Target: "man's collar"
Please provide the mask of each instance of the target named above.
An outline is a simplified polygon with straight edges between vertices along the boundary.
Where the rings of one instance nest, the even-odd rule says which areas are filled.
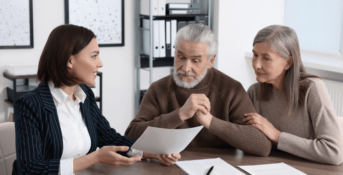
[[[205,87],[209,85],[212,79],[213,69],[213,67],[209,69],[208,68],[206,76],[203,78],[201,82],[191,89],[199,89]]]

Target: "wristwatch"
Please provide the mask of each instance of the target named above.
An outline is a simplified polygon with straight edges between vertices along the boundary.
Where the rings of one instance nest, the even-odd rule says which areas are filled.
[[[132,157],[138,155],[142,157],[143,159],[143,151],[138,150],[134,149],[130,149],[127,153],[128,157]]]

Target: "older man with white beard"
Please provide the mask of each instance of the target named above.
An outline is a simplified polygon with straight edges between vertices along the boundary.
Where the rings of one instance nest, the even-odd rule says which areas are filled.
[[[215,35],[208,27],[201,24],[191,24],[181,29],[177,34],[175,43],[176,43],[174,62],[174,73],[153,83],[145,94],[138,112],[126,131],[125,135],[134,139],[138,139],[148,126],[177,129],[195,127],[203,124],[204,127],[191,143],[187,147],[212,147],[223,148],[232,146],[247,153],[260,156],[268,156],[272,146],[271,142],[263,133],[249,125],[243,124],[244,114],[256,112],[246,92],[240,83],[212,67],[214,61],[216,57],[218,42]]]

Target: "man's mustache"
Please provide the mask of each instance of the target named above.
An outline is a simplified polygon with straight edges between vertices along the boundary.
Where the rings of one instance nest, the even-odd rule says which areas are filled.
[[[195,74],[191,72],[185,72],[182,70],[180,70],[176,73],[183,75],[191,76],[195,77]]]

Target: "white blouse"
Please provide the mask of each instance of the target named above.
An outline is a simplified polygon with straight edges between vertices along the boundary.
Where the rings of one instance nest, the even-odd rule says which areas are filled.
[[[89,133],[85,123],[85,120],[82,116],[80,109],[80,102],[84,103],[86,96],[82,89],[78,86],[75,88],[74,95],[76,99],[75,101],[69,96],[60,88],[55,88],[53,83],[49,80],[49,87],[56,107],[60,125],[62,134],[63,142],[63,151],[60,163],[60,170],[59,174],[66,175],[73,174],[73,159],[84,156],[88,153],[91,147],[91,141]]]
[[[60,167],[59,174],[64,175],[68,175],[73,174],[73,159],[84,156],[88,153],[91,147],[91,141],[89,133],[85,123],[85,120],[82,116],[80,109],[80,103],[84,103],[87,96],[81,88],[80,86],[77,86],[74,91],[75,101],[69,96],[60,88],[55,88],[53,82],[49,80],[48,84],[56,107],[62,134],[63,142],[63,151],[60,163]],[[143,156],[143,151],[132,149],[131,148],[128,154],[130,156],[134,156],[138,155]]]

